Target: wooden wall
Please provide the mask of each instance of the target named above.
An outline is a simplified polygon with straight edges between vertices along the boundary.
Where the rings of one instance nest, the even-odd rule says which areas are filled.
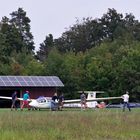
[[[30,98],[35,99],[39,97],[39,96],[52,97],[53,96],[56,91],[57,93],[57,89],[55,88],[25,88],[27,89],[22,89],[22,91],[20,92],[22,92],[20,96],[22,97],[25,91],[28,90],[29,92]]]

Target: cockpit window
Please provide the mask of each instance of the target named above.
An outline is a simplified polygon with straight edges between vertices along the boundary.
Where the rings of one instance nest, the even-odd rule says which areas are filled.
[[[93,94],[91,94],[91,97],[93,97]]]
[[[41,96],[38,98],[37,99],[38,104],[39,103],[43,103],[47,101],[46,100],[45,97]]]

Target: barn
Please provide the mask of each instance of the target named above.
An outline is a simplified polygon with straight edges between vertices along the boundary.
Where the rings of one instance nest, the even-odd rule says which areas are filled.
[[[12,93],[15,91],[17,91],[17,96],[22,98],[24,92],[27,90],[29,91],[30,98],[35,99],[39,97],[39,96],[43,96],[52,97],[54,93],[58,91],[58,89],[64,86],[64,85],[60,79],[56,76],[0,76],[0,96],[4,96],[11,97]],[[11,105],[11,100],[8,100],[0,99],[0,108],[9,108]]]

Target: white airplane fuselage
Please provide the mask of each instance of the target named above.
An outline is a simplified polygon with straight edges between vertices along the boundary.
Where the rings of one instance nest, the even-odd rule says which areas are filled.
[[[72,103],[68,104],[64,104],[63,106],[69,108],[81,108],[81,103]],[[93,102],[88,102],[86,103],[88,108],[95,108],[98,103],[96,102],[98,101],[91,101]]]
[[[28,104],[32,107],[37,108],[51,108],[52,106],[52,100],[50,98],[44,97],[42,99],[41,97],[38,101],[38,98],[37,100],[33,100]],[[64,103],[63,107],[70,108],[81,108],[81,104],[79,99],[76,100],[79,100],[79,103]],[[100,93],[102,92],[92,91],[88,91],[85,93],[88,93],[87,100],[96,99],[96,93]],[[95,108],[98,103],[96,102],[98,101],[94,101],[90,102],[87,102],[87,107],[90,108]],[[71,101],[76,101],[74,100],[68,100]]]
[[[39,109],[44,108],[44,109],[47,108],[51,108],[51,100],[49,100],[44,97],[44,99],[40,102],[37,101],[39,100],[34,100],[29,103],[30,106],[34,108],[41,108]]]
[[[37,102],[37,100],[34,100],[29,103],[30,106],[34,108],[40,108],[41,110],[41,108],[45,109],[46,108],[50,109],[51,107],[51,101],[46,99],[46,101],[44,102]],[[70,108],[81,108],[81,104],[79,103],[70,103],[68,104],[64,104],[63,107]],[[89,108],[95,108],[97,104],[97,101],[92,101],[94,102],[87,102],[88,109]]]

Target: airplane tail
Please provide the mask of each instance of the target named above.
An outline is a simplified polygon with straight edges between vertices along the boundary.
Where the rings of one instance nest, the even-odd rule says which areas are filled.
[[[84,93],[88,93],[87,98],[87,100],[95,99],[96,98],[96,94],[101,93],[105,93],[102,91],[88,91]]]
[[[102,91],[88,91],[84,93],[88,93],[87,97],[87,101],[88,100],[96,99],[96,94],[99,93],[105,93]],[[94,102],[87,102],[87,106],[90,108],[95,108],[98,104],[98,102],[96,101],[92,101]]]

